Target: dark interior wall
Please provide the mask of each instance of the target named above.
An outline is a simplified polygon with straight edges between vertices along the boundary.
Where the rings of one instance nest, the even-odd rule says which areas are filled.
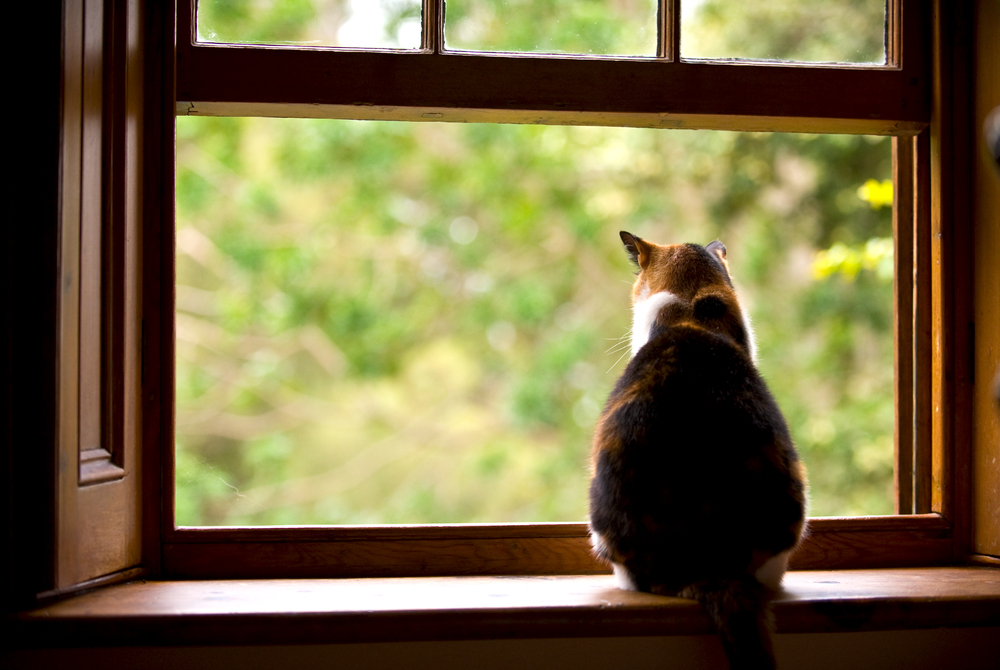
[[[14,60],[8,70],[13,90],[19,92],[11,98],[6,155],[12,164],[4,187],[6,211],[2,228],[3,251],[0,305],[3,356],[0,365],[0,406],[4,414],[0,450],[0,596],[5,612],[51,584],[53,548],[52,527],[54,497],[56,418],[56,311],[58,288],[58,248],[61,61],[61,2],[38,2],[21,4],[13,13],[19,25],[28,27],[15,38],[15,48],[8,52]]]
[[[99,668],[158,670],[181,668],[188,670],[262,670],[276,668],[357,670],[383,668],[404,668],[408,670],[603,670],[626,667],[630,670],[710,670],[727,668],[719,639],[713,635],[692,637],[514,640],[326,645],[287,647],[139,648],[21,652],[7,660],[11,669],[72,667],[76,670]],[[1000,629],[976,628],[853,633],[778,635],[776,641],[777,662],[782,670],[868,670],[940,668],[994,669],[1000,654]]]

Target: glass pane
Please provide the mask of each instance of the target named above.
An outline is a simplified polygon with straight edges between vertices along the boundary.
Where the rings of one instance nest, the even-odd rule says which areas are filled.
[[[632,270],[617,234],[622,229],[662,243],[724,241],[736,283],[755,323],[762,371],[782,407],[810,473],[814,515],[893,513],[893,398],[891,162],[889,138],[579,127],[180,117],[177,122],[177,521],[183,525],[582,521],[587,513],[588,457],[595,419],[626,361]]]
[[[611,55],[655,55],[657,40],[657,0],[449,0],[446,13],[445,42],[448,49],[496,52],[527,52]]]
[[[681,54],[683,58],[733,58],[808,62],[885,63],[885,0],[770,0],[766,2],[742,2],[730,0],[683,0],[682,7]]]
[[[199,0],[197,10],[197,33],[199,42],[254,44],[415,49],[421,47],[421,0],[278,0],[270,2],[256,2],[252,0]]]

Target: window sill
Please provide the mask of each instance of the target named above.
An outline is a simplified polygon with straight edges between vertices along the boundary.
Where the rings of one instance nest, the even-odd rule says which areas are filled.
[[[20,648],[68,647],[287,644],[635,636],[698,635],[712,632],[706,616],[694,601],[618,590],[609,575],[576,576],[257,580],[249,581],[136,581],[90,592],[18,615],[13,625]],[[1000,570],[980,567],[954,567],[790,572],[774,607],[778,633],[808,633],[900,630],[943,627],[1000,626]]]

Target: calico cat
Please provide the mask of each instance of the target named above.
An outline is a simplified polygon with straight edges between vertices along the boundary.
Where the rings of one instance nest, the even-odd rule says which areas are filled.
[[[639,271],[633,289],[632,357],[609,398],[593,435],[590,528],[595,555],[612,564],[621,587],[699,600],[718,629],[732,668],[773,668],[768,603],[772,591],[778,588],[790,555],[806,529],[806,479],[781,412],[755,367],[755,340],[731,282],[724,245],[716,240],[705,247],[694,244],[657,245],[623,231],[620,238]]]

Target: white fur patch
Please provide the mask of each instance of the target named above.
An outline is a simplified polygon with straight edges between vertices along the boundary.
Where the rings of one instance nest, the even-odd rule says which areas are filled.
[[[623,565],[616,563],[612,563],[616,585],[623,590],[637,590],[634,582],[629,572]],[[610,555],[605,538],[599,533],[591,529],[590,534],[591,542],[595,552],[599,556],[606,557]]]
[[[616,584],[620,589],[634,591],[638,590],[630,572],[623,565],[616,563],[612,563],[615,581]]]
[[[784,573],[786,572],[791,550],[787,550],[776,555],[767,560],[756,572],[754,576],[761,583],[773,590],[777,590],[781,583]]]
[[[633,304],[633,319],[631,347],[632,357],[648,342],[651,329],[660,310],[666,305],[678,300],[677,296],[667,291],[662,291],[647,297],[642,297]]]
[[[753,363],[757,364],[757,348],[755,336],[749,316],[745,309],[741,309],[743,318],[743,323],[746,333],[748,347],[750,356]]]
[[[607,556],[608,554],[606,541],[601,534],[591,529],[590,536],[592,546],[596,554],[600,556]]]

